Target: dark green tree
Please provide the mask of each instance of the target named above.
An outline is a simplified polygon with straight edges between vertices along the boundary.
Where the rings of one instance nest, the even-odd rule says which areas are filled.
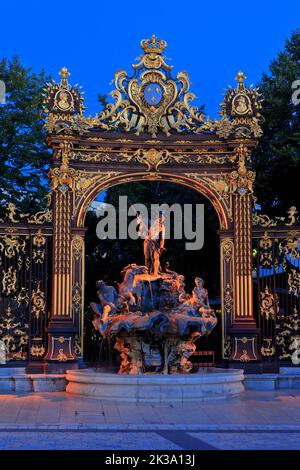
[[[25,68],[17,56],[9,60],[4,58],[0,63],[0,79],[5,83],[6,91],[6,99],[4,104],[0,104],[0,156],[1,160],[0,171],[0,201],[2,209],[9,202],[13,202],[24,212],[30,212],[40,209],[45,203],[45,196],[49,190],[47,176],[50,160],[50,153],[45,142],[45,133],[43,129],[42,92],[44,86],[49,79],[43,70],[38,74],[34,73],[31,68]]]
[[[101,107],[100,111],[103,111],[101,110],[105,109],[106,105],[108,104],[107,95],[105,94],[98,93],[98,102],[100,103]]]
[[[262,207],[262,211],[271,215],[280,215],[293,205],[300,209],[300,193],[299,189],[300,167],[300,104],[293,103],[292,95],[295,90],[292,86],[293,82],[300,79],[300,29],[297,29],[286,42],[284,50],[278,54],[277,58],[271,62],[268,73],[264,73],[258,85],[261,91],[263,100],[262,114],[264,122],[262,126],[264,134],[253,156],[254,168],[257,173],[255,192]]]

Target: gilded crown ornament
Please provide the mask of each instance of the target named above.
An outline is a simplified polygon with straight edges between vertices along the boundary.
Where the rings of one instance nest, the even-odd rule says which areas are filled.
[[[145,54],[152,53],[160,54],[165,50],[167,46],[167,42],[165,40],[157,39],[155,34],[153,34],[150,39],[143,39],[140,43],[141,48],[144,50]]]

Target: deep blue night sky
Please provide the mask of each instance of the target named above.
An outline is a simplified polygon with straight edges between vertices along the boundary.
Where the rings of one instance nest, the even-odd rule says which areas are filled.
[[[249,2],[235,1],[159,1],[155,0],[135,1],[90,1],[80,2],[65,0],[40,1],[20,1],[0,2],[0,57],[18,54],[25,66],[32,66],[35,71],[43,68],[56,79],[58,70],[65,65],[71,70],[70,82],[83,85],[88,109],[93,115],[97,110],[97,92],[108,93],[113,88],[109,84],[116,70],[125,68],[130,74],[131,65],[140,52],[139,43],[141,39],[150,37],[152,33],[168,42],[167,57],[171,58],[175,73],[183,69],[189,73],[192,83],[192,91],[197,95],[199,104],[205,104],[207,113],[212,117],[216,117],[223,90],[229,84],[235,84],[234,78],[238,70],[242,69],[248,78],[248,83],[256,83],[260,78],[262,72],[268,70],[269,63],[284,46],[285,40],[295,28],[300,27],[300,2],[287,0],[283,1],[256,1]]]

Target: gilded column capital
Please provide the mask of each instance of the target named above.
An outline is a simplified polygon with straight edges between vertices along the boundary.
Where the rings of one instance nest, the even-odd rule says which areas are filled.
[[[254,171],[247,169],[246,164],[246,160],[250,158],[250,153],[246,146],[241,144],[236,148],[235,152],[238,158],[237,163],[237,170],[231,171],[229,178],[230,182],[231,192],[243,196],[247,193],[253,193],[253,184],[255,180],[256,175]]]

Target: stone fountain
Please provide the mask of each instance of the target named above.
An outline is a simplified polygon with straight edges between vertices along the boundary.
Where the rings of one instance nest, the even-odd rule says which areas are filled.
[[[117,375],[90,370],[68,371],[67,378],[68,382],[67,391],[71,393],[125,401],[141,402],[146,401],[192,401],[214,396],[223,396],[239,393],[243,390],[243,371],[218,369],[214,368],[202,373],[192,373],[193,366],[190,357],[196,351],[196,342],[201,336],[208,335],[217,324],[217,318],[209,304],[208,293],[204,286],[204,281],[199,277],[195,277],[195,285],[191,294],[187,293],[185,289],[184,276],[170,269],[168,262],[162,269],[160,260],[160,256],[164,249],[164,218],[160,215],[151,226],[144,241],[145,265],[130,264],[121,271],[123,279],[117,288],[106,284],[102,279],[97,282],[99,303],[91,303],[94,314],[93,325],[103,336],[115,342],[114,348],[120,352],[121,364]]]
[[[210,308],[207,290],[203,287],[204,281],[196,276],[195,285],[191,296],[185,291],[184,276],[170,270],[168,264],[162,271],[160,261],[160,255],[164,249],[164,237],[160,236],[164,229],[162,215],[152,225],[144,242],[145,266],[130,264],[122,270],[123,280],[117,289],[101,280],[97,282],[99,303],[92,303],[91,306],[95,313],[94,326],[103,336],[115,340],[115,348],[119,351],[122,360],[119,373],[126,374],[160,373],[164,374],[187,373],[191,371],[193,367],[189,359],[196,349],[195,340],[204,335],[208,335],[215,326],[217,321],[214,311]]]

